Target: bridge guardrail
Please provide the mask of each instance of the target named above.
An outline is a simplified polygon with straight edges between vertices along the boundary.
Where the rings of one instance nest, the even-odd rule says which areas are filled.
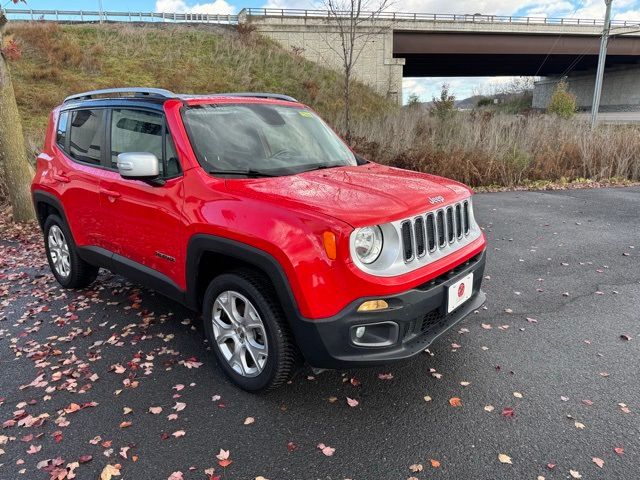
[[[228,15],[197,13],[90,11],[19,9],[6,9],[5,12],[11,20],[86,22],[112,22],[116,21],[133,22],[161,22],[194,23],[237,24],[240,15],[266,18],[283,17],[310,18],[330,18],[333,14],[325,10],[258,8],[245,8],[237,15]],[[362,16],[383,20],[398,21],[427,21],[473,23],[501,23],[581,26],[589,27],[600,26],[604,24],[602,19],[561,18],[545,17],[532,17],[474,14],[457,14],[390,12],[362,12]],[[620,20],[613,20],[611,25],[624,27],[640,25],[640,21]],[[351,12],[336,12],[341,16],[349,16]]]
[[[238,24],[238,15],[229,15],[197,13],[140,12],[94,11],[76,10],[78,11],[66,10],[11,9],[6,9],[5,12],[10,20],[50,21],[67,22],[151,22],[200,23],[227,24]]]
[[[491,23],[543,24],[558,25],[603,26],[603,19],[558,18],[548,17],[532,17],[474,14],[456,14],[424,13],[396,12],[362,12],[361,17],[397,21],[401,20],[410,21],[435,21]],[[291,9],[267,8],[246,8],[241,11],[249,16],[270,17],[286,17],[329,18],[336,14],[325,10]],[[638,25],[640,21],[620,20],[612,20],[612,25],[629,26]],[[351,15],[350,11],[337,12],[338,15],[347,17]]]

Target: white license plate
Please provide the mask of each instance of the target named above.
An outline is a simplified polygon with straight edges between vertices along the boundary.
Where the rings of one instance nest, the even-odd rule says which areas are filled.
[[[473,291],[473,273],[471,273],[448,288],[448,313],[450,313],[471,298]]]

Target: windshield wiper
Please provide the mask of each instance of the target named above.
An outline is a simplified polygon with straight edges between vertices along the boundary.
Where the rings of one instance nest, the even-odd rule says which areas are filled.
[[[334,168],[340,167],[345,165],[337,165],[317,164],[319,165],[315,165],[310,168],[303,170],[298,173],[304,173],[319,170]]]
[[[243,176],[256,178],[267,177],[278,177],[279,175],[269,173],[262,171],[251,169],[246,170],[209,170],[208,173],[214,175],[224,175]]]

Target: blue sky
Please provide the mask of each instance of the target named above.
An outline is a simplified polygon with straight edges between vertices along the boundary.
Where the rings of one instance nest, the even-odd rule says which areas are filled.
[[[604,0],[399,0],[394,3],[393,10],[414,12],[437,13],[492,14],[549,17],[600,18],[604,16]],[[104,9],[112,11],[145,11],[226,13],[235,13],[245,7],[306,8],[321,8],[322,0],[118,0],[102,0]],[[490,93],[513,80],[509,77],[460,78],[405,79],[404,89],[405,97],[412,93],[416,93],[425,101],[431,100],[432,96],[437,95],[443,82],[450,83],[452,92],[459,98],[464,98],[477,93]],[[34,9],[83,10],[98,10],[99,0],[28,0],[27,6]],[[640,21],[640,0],[613,0],[613,15],[614,19],[636,20]],[[1,4],[5,4],[8,0],[0,0]],[[368,0],[373,4],[377,0]]]

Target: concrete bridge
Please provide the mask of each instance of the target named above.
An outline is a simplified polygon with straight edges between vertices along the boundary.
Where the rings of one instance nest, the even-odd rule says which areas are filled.
[[[535,85],[534,106],[544,109],[559,78],[568,75],[569,87],[577,96],[580,107],[590,107],[603,21],[590,19],[561,19],[475,15],[457,15],[394,13],[384,13],[370,18],[359,27],[367,42],[356,47],[363,50],[354,72],[356,77],[379,92],[402,103],[402,77],[469,76],[496,76],[515,75],[548,77]],[[261,33],[311,60],[341,70],[341,60],[334,49],[340,44],[336,21],[325,11],[267,9],[243,9],[238,16],[240,22],[252,22]],[[610,40],[602,101],[603,110],[633,104],[640,109],[640,27],[637,22],[614,22],[612,26],[615,37]]]

